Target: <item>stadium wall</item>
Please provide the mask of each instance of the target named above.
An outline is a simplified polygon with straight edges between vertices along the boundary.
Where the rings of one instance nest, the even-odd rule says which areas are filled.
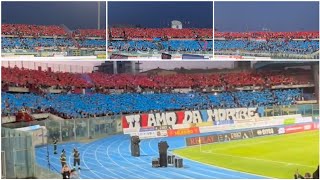
[[[319,123],[317,122],[311,122],[307,123],[303,123],[292,125],[287,125],[263,127],[252,129],[241,129],[236,131],[226,132],[219,132],[208,135],[196,136],[192,137],[188,137],[185,139],[186,143],[186,146],[193,146],[203,144],[208,144],[222,142],[226,142],[236,140],[266,136],[273,135],[277,135],[295,133],[319,129]]]

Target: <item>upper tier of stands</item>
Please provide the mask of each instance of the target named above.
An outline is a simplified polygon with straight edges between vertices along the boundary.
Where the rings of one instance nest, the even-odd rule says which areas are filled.
[[[3,24],[1,25],[2,31],[2,35],[9,35],[21,37],[32,36],[30,37],[51,36],[51,37],[58,36],[73,36],[82,38],[91,37],[100,37],[105,39],[106,37],[106,30],[88,29],[79,29],[69,33],[63,28],[61,26],[51,25],[37,25],[17,24]]]
[[[136,38],[145,39],[162,38],[160,37],[172,38],[185,39],[206,38],[212,38],[213,36],[213,29],[205,28],[201,29],[195,28],[171,29],[173,28],[110,28],[109,36],[110,34],[112,38],[124,38],[131,39]]]
[[[216,38],[235,39],[281,39],[319,39],[319,32],[264,32],[219,32],[215,31],[214,36]]]
[[[39,85],[44,86],[53,86],[68,87],[72,86],[79,87],[84,87],[88,88],[98,86],[96,87],[113,88],[129,88],[144,87],[161,89],[166,88],[200,88],[216,86],[217,87],[235,87],[260,85],[261,86],[281,85],[304,84],[308,84],[310,79],[311,78],[299,78],[308,74],[305,71],[301,70],[301,72],[295,70],[291,71],[272,72],[268,71],[264,72],[238,72],[206,74],[184,74],[162,75],[139,75],[125,74],[113,75],[101,73],[90,73],[86,74],[62,72],[53,72],[34,70],[19,68],[10,68],[2,67],[2,86],[6,85],[15,86]]]

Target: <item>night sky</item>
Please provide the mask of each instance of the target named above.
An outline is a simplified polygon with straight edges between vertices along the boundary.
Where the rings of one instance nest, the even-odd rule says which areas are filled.
[[[50,25],[57,25],[64,24],[72,30],[78,29],[97,29],[97,13],[98,3],[93,1],[89,2],[76,2],[78,1],[70,2],[38,2],[2,2],[2,23],[23,24]],[[106,2],[101,2],[101,11],[100,22],[101,30],[106,28]]]
[[[259,31],[263,28],[267,28],[273,31],[319,31],[319,2],[215,2],[214,7],[215,27],[220,31]]]
[[[109,26],[120,25],[140,25],[143,27],[155,28],[164,27],[171,27],[171,20],[177,20],[183,22],[183,27],[206,28],[213,28],[213,2],[188,2],[190,1],[182,2],[159,2],[153,1],[151,2],[108,2],[108,22]]]

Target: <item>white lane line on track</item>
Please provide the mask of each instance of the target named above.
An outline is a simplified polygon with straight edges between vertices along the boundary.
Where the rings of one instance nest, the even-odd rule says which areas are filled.
[[[175,175],[179,176],[177,177],[182,176],[189,179],[192,178],[190,179],[195,179],[192,177],[188,176],[176,173],[177,172],[172,172],[170,173]],[[152,151],[156,153],[158,153],[151,147],[151,143],[153,140],[157,140],[155,138],[153,139],[149,139],[148,145],[151,150]],[[200,175],[205,176],[207,175],[200,174],[193,171],[187,170],[189,169],[183,169],[186,171],[191,172],[189,173]],[[160,138],[158,142],[159,142],[164,138]],[[216,177],[212,177],[211,176],[209,177],[214,178]]]
[[[101,143],[100,145],[95,148],[94,154],[96,162],[98,162],[101,166],[102,167],[106,170],[115,175],[115,177],[114,176],[110,176],[111,178],[115,178],[116,179],[117,177],[123,179],[123,177],[117,174],[116,174],[103,165],[98,159],[97,156],[97,150],[105,143]]]
[[[82,154],[82,158],[80,159],[83,159],[83,163],[87,168],[87,169],[95,175],[100,179],[102,179],[102,177],[97,174],[88,167],[86,163],[85,158],[84,158],[87,151],[89,147],[94,145],[95,142],[92,143],[88,146],[85,147],[85,149]],[[81,177],[81,174],[80,175]]]
[[[167,172],[169,171],[163,172],[162,169],[157,169],[160,170],[164,173],[170,174],[175,176],[179,175],[177,176],[183,176],[185,175],[178,174],[174,172]],[[144,160],[140,157],[139,156],[140,161],[144,162],[145,163],[151,163]],[[148,154],[144,151],[143,152],[142,144],[141,142],[141,150],[144,154]],[[186,176],[185,177],[189,179],[193,177]],[[130,144],[129,146],[129,153],[130,151]],[[141,141],[144,142],[146,141]]]
[[[116,142],[118,142],[120,138],[118,136],[118,140],[114,141],[115,142],[110,143],[106,141],[107,142],[101,143],[104,144],[109,143],[107,146],[107,155],[110,160],[116,165],[122,169],[130,173],[131,174],[137,175],[133,177],[143,178],[145,178],[132,172],[124,168],[114,161],[112,159],[110,156],[109,152],[109,148],[112,147],[110,146]]]
[[[128,140],[124,140],[119,144],[118,145],[118,152],[120,156],[130,164],[131,164],[136,167],[143,170],[144,171],[146,171],[150,173],[148,174],[152,174],[157,176],[157,178],[169,178],[164,176],[163,176],[159,174],[153,172],[146,169],[144,169],[139,166],[138,166],[131,162],[127,160],[128,159],[124,157],[120,151],[120,148],[121,144],[122,144]],[[129,147],[130,145],[130,141],[128,141],[129,143]]]
[[[243,176],[240,176],[232,175],[220,172],[216,170],[212,171],[211,172],[215,174],[219,174],[223,175],[237,178],[241,178]],[[157,152],[151,147],[151,143],[152,139],[149,143],[149,145],[150,149],[154,152]],[[206,174],[206,171],[201,168],[195,167],[192,168],[197,169],[201,171],[205,171]],[[218,177],[212,176],[209,177],[212,178],[216,178]],[[159,142],[160,141],[164,138],[160,138]],[[181,155],[180,157],[182,157]],[[185,159],[187,159],[186,157]]]

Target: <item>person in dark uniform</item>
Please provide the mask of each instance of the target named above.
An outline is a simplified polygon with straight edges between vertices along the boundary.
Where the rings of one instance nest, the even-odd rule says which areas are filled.
[[[303,175],[299,174],[298,169],[294,175],[294,179],[312,179],[311,174],[307,172],[306,174],[305,172],[305,176],[301,176]]]
[[[54,147],[54,154],[57,154],[57,142],[58,142],[56,138],[54,137],[53,141]]]
[[[319,164],[317,169],[313,174],[313,179],[319,179]]]
[[[60,157],[60,161],[63,168],[64,166],[65,164],[66,166],[66,159],[67,161],[66,155],[64,149],[63,149]]]
[[[63,179],[70,179],[71,172],[72,172],[68,166],[67,165],[66,163],[62,168],[61,173],[63,177]]]
[[[74,169],[76,169],[76,165],[78,165],[78,169],[80,170],[81,169],[80,166],[80,153],[79,152],[75,147],[73,151],[74,163]]]

